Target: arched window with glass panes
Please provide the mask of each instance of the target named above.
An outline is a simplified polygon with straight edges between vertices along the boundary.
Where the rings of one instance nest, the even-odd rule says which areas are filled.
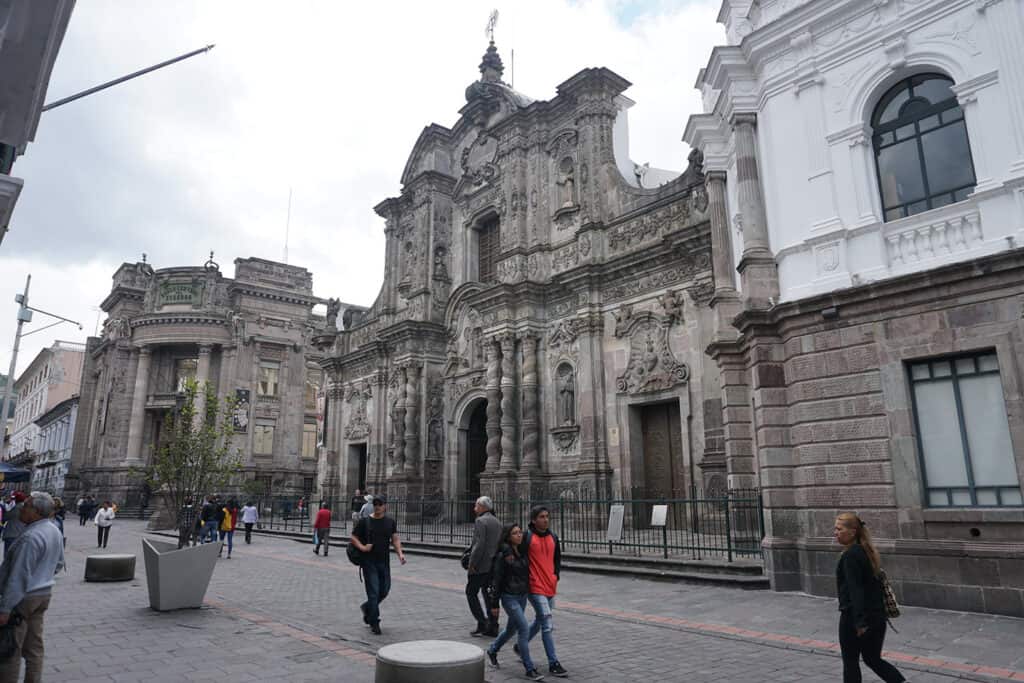
[[[902,80],[883,95],[873,113],[871,127],[884,220],[888,222],[964,200],[975,186],[976,181],[963,112],[951,88],[953,81],[945,75],[931,73],[916,75]]]

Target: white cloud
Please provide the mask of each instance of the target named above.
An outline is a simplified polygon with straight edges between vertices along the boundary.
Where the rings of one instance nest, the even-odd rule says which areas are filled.
[[[0,298],[0,371],[6,372],[14,330],[14,293],[32,271],[34,304],[83,321],[88,334],[117,265],[147,252],[155,268],[202,263],[212,248],[229,276],[234,257],[282,258],[289,186],[293,191],[289,261],[312,270],[316,294],[369,305],[380,287],[383,264],[383,223],[371,210],[376,203],[399,192],[399,177],[420,130],[431,122],[453,125],[487,43],[483,31],[490,7],[471,2],[194,2],[128,3],[112,0],[78,2],[51,81],[49,101],[215,41],[215,50],[44,114],[34,143],[14,168],[27,182],[0,254],[5,293]],[[637,104],[630,112],[632,157],[656,167],[683,169],[687,150],[680,138],[687,116],[701,107],[692,83],[723,31],[714,22],[719,0],[639,3],[610,0],[522,0],[501,2],[496,41],[511,79],[513,49],[515,88],[537,99],[552,99],[556,86],[586,66],[607,66],[635,84],[627,93]],[[56,328],[24,340],[18,370],[54,338],[85,339],[77,330]]]

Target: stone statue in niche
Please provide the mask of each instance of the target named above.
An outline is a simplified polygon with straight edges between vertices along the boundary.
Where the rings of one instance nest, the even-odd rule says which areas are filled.
[[[558,179],[556,182],[559,188],[559,208],[570,208],[575,206],[575,171],[573,161],[570,157],[566,157],[560,162]]]
[[[434,260],[433,279],[446,281],[450,279],[448,273],[446,264],[447,250],[443,245],[437,245],[434,251]]]
[[[326,322],[326,328],[329,330],[337,330],[337,318],[341,309],[341,303],[339,299],[334,298],[330,298],[327,303]]]
[[[573,368],[567,364],[564,364],[559,367],[557,380],[558,400],[558,423],[562,426],[570,426],[575,424],[575,378]]]
[[[442,459],[443,453],[444,436],[443,421],[439,418],[435,418],[431,420],[428,429],[428,458],[434,460],[438,460]]]

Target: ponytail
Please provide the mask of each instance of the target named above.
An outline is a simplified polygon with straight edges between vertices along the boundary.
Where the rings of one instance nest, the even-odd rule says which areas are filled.
[[[859,544],[864,550],[872,566],[874,575],[878,576],[881,571],[881,566],[880,555],[873,542],[871,534],[866,525],[857,514],[850,512],[844,512],[837,515],[837,520],[847,528],[856,530],[855,542]]]

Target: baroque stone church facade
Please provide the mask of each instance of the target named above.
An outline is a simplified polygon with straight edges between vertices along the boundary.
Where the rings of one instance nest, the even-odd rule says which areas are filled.
[[[428,125],[417,140],[403,172],[401,193],[375,207],[386,222],[385,282],[369,310],[346,312],[345,331],[329,330],[314,340],[325,350],[327,379],[326,442],[320,477],[326,491],[348,492],[362,486],[400,496],[551,495],[618,495],[636,491],[661,498],[725,485],[718,371],[704,350],[710,342],[712,281],[710,218],[725,196],[705,184],[699,153],[691,155],[687,171],[656,187],[628,161],[626,80],[604,68],[585,69],[558,86],[555,99],[534,102],[502,82],[503,64],[492,42],[454,126]]]

